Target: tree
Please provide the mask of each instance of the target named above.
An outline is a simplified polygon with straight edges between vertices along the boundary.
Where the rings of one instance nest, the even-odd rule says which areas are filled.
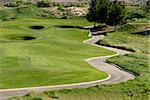
[[[119,24],[122,20],[123,21],[125,13],[123,12],[125,12],[124,7],[125,9],[124,5],[123,5],[117,0],[111,2],[108,0],[91,0],[89,9],[89,13],[87,15],[87,20],[91,22],[94,22],[94,26],[95,28],[95,23],[97,22],[99,23],[111,25],[115,25],[115,26]]]
[[[90,22],[94,22],[94,28],[96,25],[96,23],[98,19],[97,18],[97,14],[96,10],[97,0],[91,0],[89,6],[89,11],[87,15],[87,20]]]
[[[110,25],[115,25],[115,26],[119,24],[120,24],[120,23],[124,18],[125,13],[124,10],[125,12],[124,8],[126,8],[119,2],[117,1],[119,0],[114,0],[116,1],[113,1],[110,5],[108,16],[107,24]]]
[[[97,12],[98,22],[101,23],[106,23],[108,18],[108,14],[110,1],[108,0],[97,0],[97,5],[96,6]]]

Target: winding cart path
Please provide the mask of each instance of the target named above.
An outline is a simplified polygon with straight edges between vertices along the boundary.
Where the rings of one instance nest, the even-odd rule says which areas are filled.
[[[108,47],[102,46],[95,44],[98,41],[104,38],[106,36],[102,35],[96,35],[98,36],[93,36],[93,37],[87,40],[83,41],[84,43],[99,47],[108,49],[113,51],[117,53],[118,54],[107,56],[95,57],[84,60],[91,65],[99,70],[101,70],[105,72],[109,75],[106,79],[94,81],[88,82],[79,83],[69,84],[59,85],[49,86],[31,87],[24,88],[6,89],[0,89],[0,100],[5,100],[13,96],[22,96],[32,91],[39,92],[51,90],[67,89],[78,88],[84,88],[93,86],[103,84],[115,84],[127,81],[135,78],[135,76],[129,73],[124,71],[113,65],[109,64],[105,62],[104,61],[109,58],[115,56],[120,55],[124,55],[130,53],[130,52],[124,50]]]

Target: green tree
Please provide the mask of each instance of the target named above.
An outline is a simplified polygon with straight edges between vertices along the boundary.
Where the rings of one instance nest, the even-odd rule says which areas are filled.
[[[110,5],[109,10],[107,23],[108,25],[112,25],[115,26],[119,24],[123,21],[125,14],[125,12],[124,8],[126,8],[119,2],[117,1],[119,0],[117,0],[113,1]]]
[[[98,22],[101,23],[106,23],[108,18],[109,7],[110,1],[108,0],[97,0],[97,5],[96,6],[97,12]]]
[[[96,25],[97,20],[98,22],[96,9],[97,1],[97,0],[91,0],[89,4],[89,11],[87,15],[87,20],[90,22],[94,22],[94,28]]]
[[[122,22],[124,18],[125,14],[125,9],[124,5],[123,5],[117,0],[111,2],[108,0],[91,0],[89,9],[89,13],[87,15],[87,20],[91,22],[94,22],[94,27],[96,22],[109,25],[114,25],[116,26]]]

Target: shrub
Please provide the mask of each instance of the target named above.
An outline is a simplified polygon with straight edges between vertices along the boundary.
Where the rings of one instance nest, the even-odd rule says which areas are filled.
[[[58,8],[58,10],[62,11],[66,11],[64,10],[62,5],[59,5]]]
[[[146,1],[146,4],[142,6],[141,5],[141,9],[143,9],[143,11],[149,14],[150,12],[150,1]]]
[[[46,0],[41,0],[36,3],[37,7],[50,7],[49,2]]]
[[[15,2],[11,2],[4,4],[4,6],[11,7],[16,7],[28,5],[32,4],[32,1],[28,0],[16,0]]]
[[[33,97],[32,100],[44,100],[40,97]]]
[[[18,6],[14,3],[7,3],[5,4],[4,5],[4,6],[9,7],[14,7]]]
[[[52,91],[49,91],[44,93],[49,96],[51,98],[58,99],[59,97],[59,96],[56,92]]]
[[[137,11],[135,12],[129,12],[127,15],[126,19],[131,19],[136,18],[140,19],[138,18],[146,18],[146,14],[142,11]]]
[[[125,31],[129,30],[127,31],[134,29],[136,27],[134,25],[126,24],[122,25],[121,25],[118,30],[120,31],[124,31],[127,30]]]
[[[56,18],[61,19],[67,19],[67,16],[65,15],[63,16],[59,16]]]

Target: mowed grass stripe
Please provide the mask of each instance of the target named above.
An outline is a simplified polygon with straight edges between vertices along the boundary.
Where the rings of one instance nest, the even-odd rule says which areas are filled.
[[[80,19],[76,20],[72,19],[63,20],[55,19],[41,19],[23,18],[14,20],[0,23],[0,50],[4,50],[4,54],[1,56],[0,54],[0,88],[15,88],[22,87],[43,86],[61,84],[75,83],[91,81],[102,79],[107,77],[108,75],[105,73],[96,69],[88,64],[83,60],[97,56],[101,56],[110,55],[114,54],[114,52],[104,49],[85,44],[81,42],[88,38],[87,35],[88,32],[83,30],[77,29],[63,29],[54,26],[61,25],[86,26],[91,25],[86,20]],[[38,39],[26,41],[16,41],[8,39],[7,40],[7,36],[17,36],[19,35],[23,35],[36,37]],[[33,25],[42,25],[48,28],[41,30],[33,30],[28,28]]]

